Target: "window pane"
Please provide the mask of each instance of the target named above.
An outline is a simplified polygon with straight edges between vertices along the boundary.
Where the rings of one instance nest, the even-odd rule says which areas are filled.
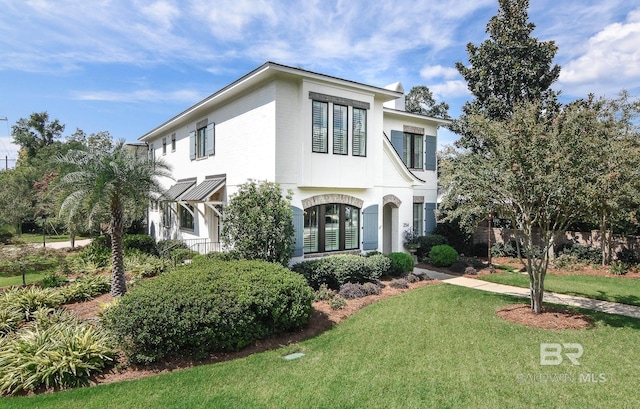
[[[413,203],[413,232],[419,235],[424,235],[423,224],[423,203]]]
[[[414,142],[413,149],[413,159],[412,168],[423,169],[423,140],[421,135],[414,134],[413,137]]]
[[[330,251],[339,250],[340,226],[340,205],[336,204],[325,205],[325,227],[324,231],[325,235],[325,251]]]
[[[359,248],[359,209],[354,207],[345,205],[344,207],[345,209],[345,249],[355,249]]]
[[[307,253],[318,252],[318,207],[316,206],[305,210],[304,219],[304,252]]]
[[[353,143],[352,154],[355,156],[366,156],[366,110],[357,108],[353,108]]]
[[[348,152],[347,148],[348,140],[348,131],[347,106],[334,105],[333,114],[333,153],[346,155]]]
[[[313,101],[312,106],[312,152],[328,153],[328,104],[325,102]]]
[[[403,153],[402,157],[403,161],[407,167],[411,168],[412,166],[412,161],[411,163],[412,157],[411,151],[412,147],[412,139],[411,134],[406,133],[404,134],[403,149]]]
[[[197,130],[197,156],[200,157],[204,157],[206,154],[206,127],[204,127]]]
[[[194,219],[192,214],[183,206],[179,205],[180,227],[184,229],[193,229],[194,227]],[[192,211],[194,210],[193,206],[189,205],[185,205]]]

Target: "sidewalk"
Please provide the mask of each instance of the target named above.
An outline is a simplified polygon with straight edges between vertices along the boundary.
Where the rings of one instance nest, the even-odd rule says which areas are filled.
[[[544,296],[544,302],[548,303],[572,306],[597,311],[640,319],[640,307],[624,304],[555,293],[545,291]],[[530,293],[528,288],[523,288],[488,282],[482,280],[456,276],[424,269],[416,268],[415,270],[426,273],[431,279],[437,279],[446,283],[496,293],[515,296],[519,297],[530,298]]]
[[[70,241],[66,241],[68,242],[45,242],[46,248],[58,249],[67,248],[71,248],[71,245]],[[78,247],[82,247],[87,245],[91,243],[91,239],[84,239],[82,240],[76,240],[75,242],[75,246]],[[42,247],[42,244],[36,244],[38,243],[34,244],[35,247]]]

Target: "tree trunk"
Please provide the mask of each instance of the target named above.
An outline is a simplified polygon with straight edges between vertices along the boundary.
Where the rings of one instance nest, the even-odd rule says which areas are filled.
[[[112,270],[111,293],[112,297],[120,297],[126,293],[126,284],[124,272],[123,257],[123,208],[122,204],[118,199],[113,199],[111,205],[111,218],[110,222],[112,257]]]
[[[75,249],[75,232],[71,232],[70,235],[70,240],[71,248],[74,249]]]
[[[530,284],[531,306],[532,312],[538,314],[542,312],[542,306],[544,291],[544,276],[539,272],[532,272],[530,276]]]

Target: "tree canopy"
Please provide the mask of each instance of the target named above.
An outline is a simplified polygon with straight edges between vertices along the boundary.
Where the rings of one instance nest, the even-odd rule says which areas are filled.
[[[21,156],[28,160],[35,157],[39,149],[51,145],[62,136],[66,125],[60,123],[58,119],[50,121],[47,111],[38,113],[34,112],[27,118],[20,118],[12,128],[13,142],[21,147]]]
[[[426,86],[414,86],[405,97],[405,109],[406,111],[422,115],[438,118],[451,119],[448,112],[449,108],[448,104],[444,102],[437,103],[430,89]]]
[[[558,48],[553,41],[542,42],[531,36],[536,25],[528,21],[529,0],[499,0],[499,9],[497,15],[491,18],[487,25],[488,39],[478,46],[471,43],[467,44],[469,66],[457,61],[456,67],[467,83],[474,99],[463,106],[463,115],[451,125],[452,131],[461,135],[458,145],[462,147],[480,147],[476,138],[469,128],[467,119],[469,115],[482,114],[494,119],[504,119],[510,116],[514,106],[522,102],[545,101],[547,110],[557,109],[556,94],[550,87],[559,77],[560,67],[552,62]]]

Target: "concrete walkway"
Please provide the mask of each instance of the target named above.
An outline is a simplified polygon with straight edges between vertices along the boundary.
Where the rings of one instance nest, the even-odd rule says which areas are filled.
[[[70,241],[66,241],[68,242],[45,242],[46,248],[58,249],[67,248],[71,248],[71,244]],[[76,247],[82,247],[87,245],[91,243],[91,239],[84,239],[82,240],[76,240],[74,244],[75,244]],[[34,245],[36,247],[42,247],[42,243],[37,244],[36,242]]]
[[[624,304],[555,293],[545,291],[544,296],[544,302],[548,303],[572,306],[597,311],[640,319],[640,307]],[[439,272],[424,269],[416,268],[417,271],[423,272],[431,278],[440,280],[446,283],[490,292],[527,298],[530,298],[530,293],[528,288],[524,288],[488,282],[482,280],[455,276]]]

